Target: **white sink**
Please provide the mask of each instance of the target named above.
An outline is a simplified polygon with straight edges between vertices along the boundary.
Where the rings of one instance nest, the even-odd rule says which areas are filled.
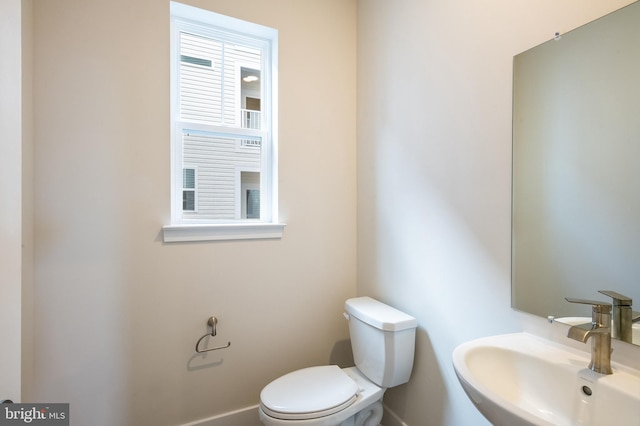
[[[453,365],[461,385],[478,410],[494,425],[514,426],[519,425],[535,425],[640,426],[640,371],[624,367],[612,361],[613,375],[598,374],[586,368],[590,360],[589,354],[525,333],[517,333],[477,339],[458,346],[453,353]]]

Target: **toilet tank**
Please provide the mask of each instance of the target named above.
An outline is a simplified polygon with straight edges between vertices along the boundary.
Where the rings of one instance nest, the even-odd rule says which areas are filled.
[[[409,315],[370,297],[349,298],[345,303],[345,315],[349,322],[349,328],[353,354],[356,367],[373,382],[382,387],[386,388],[395,386],[408,382],[413,367],[415,343],[415,332],[417,325],[417,320]]]

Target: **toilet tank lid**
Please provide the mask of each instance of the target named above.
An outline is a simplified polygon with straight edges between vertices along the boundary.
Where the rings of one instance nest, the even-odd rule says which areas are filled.
[[[417,320],[413,317],[405,313],[367,296],[348,299],[345,303],[345,309],[347,313],[376,328],[388,331],[398,331],[417,327]]]

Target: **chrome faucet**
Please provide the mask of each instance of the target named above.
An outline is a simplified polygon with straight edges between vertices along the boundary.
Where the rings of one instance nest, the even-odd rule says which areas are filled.
[[[599,290],[600,293],[613,298],[612,324],[612,337],[632,344],[632,326],[633,322],[632,299],[614,291],[610,290]]]
[[[612,351],[611,346],[611,315],[612,305],[609,303],[589,300],[570,298],[565,298],[568,302],[592,305],[592,323],[579,325],[570,327],[568,334],[569,338],[585,343],[591,337],[591,360],[588,367],[593,371],[602,374],[612,374],[611,364],[610,360]]]

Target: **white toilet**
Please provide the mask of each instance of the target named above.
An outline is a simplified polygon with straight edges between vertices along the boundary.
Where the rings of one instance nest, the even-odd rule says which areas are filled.
[[[358,297],[345,301],[345,316],[348,320],[355,367],[342,369],[333,365],[306,368],[289,373],[273,381],[262,390],[259,414],[262,423],[267,426],[379,426],[382,416],[382,397],[386,389],[405,383],[409,380],[413,365],[415,340],[416,319],[394,308],[368,297]]]

